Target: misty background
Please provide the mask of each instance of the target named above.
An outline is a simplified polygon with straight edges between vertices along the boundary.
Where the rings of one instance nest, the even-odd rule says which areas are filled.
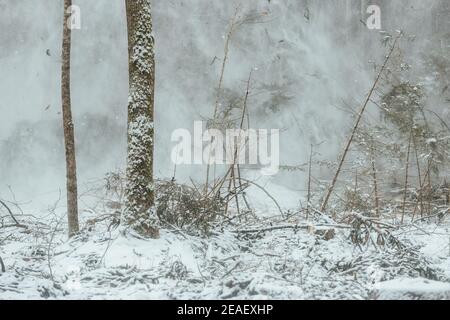
[[[236,8],[240,4],[239,16],[248,22],[240,25],[232,38],[224,79],[223,103],[244,95],[249,71],[254,69],[248,106],[253,128],[280,128],[281,165],[298,165],[308,161],[310,143],[317,144],[317,159],[335,161],[354,120],[343,106],[358,110],[375,78],[374,62],[381,64],[388,48],[381,43],[382,36],[378,30],[369,30],[364,24],[369,15],[365,11],[370,4],[380,5],[382,28],[392,34],[401,29],[407,36],[400,46],[403,58],[412,68],[405,76],[410,80],[423,85],[429,94],[427,103],[445,119],[450,120],[449,108],[448,69],[433,69],[432,56],[449,56],[450,41],[449,2],[445,0],[419,1],[367,1],[345,0],[323,1],[289,0],[215,1],[203,0],[167,0],[153,2],[153,22],[156,41],[155,174],[159,177],[171,177],[173,170],[170,155],[173,144],[170,140],[171,132],[178,128],[193,129],[193,121],[212,117],[228,26]],[[62,1],[46,0],[0,0],[0,184],[0,197],[11,197],[8,185],[20,201],[44,201],[46,195],[52,200],[65,185],[65,167],[61,115],[60,80],[63,10]],[[101,178],[106,172],[125,168],[126,162],[126,123],[128,86],[126,22],[124,0],[73,0],[81,9],[82,29],[72,32],[72,99],[77,149],[78,173],[80,187],[91,180]],[[306,172],[282,172],[271,178],[277,183],[298,191],[300,196],[305,188]],[[190,177],[203,182],[205,169],[194,165],[177,167],[177,180],[186,181]],[[329,178],[328,169],[314,168],[316,177]],[[369,106],[368,113],[376,117],[377,109]]]

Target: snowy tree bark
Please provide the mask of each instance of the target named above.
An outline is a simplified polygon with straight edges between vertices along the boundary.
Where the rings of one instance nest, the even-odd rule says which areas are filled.
[[[69,237],[71,237],[79,231],[77,194],[77,183],[76,164],[73,119],[72,121],[71,104],[70,77],[71,41],[71,30],[69,27],[68,22],[71,17],[71,13],[69,9],[72,5],[72,0],[64,0],[63,42],[62,47],[62,68],[61,79],[62,108],[66,162],[66,174],[67,196],[68,223]]]
[[[128,113],[128,148],[127,171],[126,206],[122,221],[140,234],[148,237],[155,238],[159,236],[158,230],[155,226],[154,211],[153,153],[154,135],[153,115],[154,103],[155,64],[154,59],[154,38],[152,33],[151,0],[126,0],[126,8],[128,32],[129,67],[129,90]]]

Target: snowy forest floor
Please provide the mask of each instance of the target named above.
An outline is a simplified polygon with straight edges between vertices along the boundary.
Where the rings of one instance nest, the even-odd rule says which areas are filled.
[[[253,217],[240,224],[221,224],[214,228],[210,237],[192,236],[183,231],[162,229],[160,238],[156,240],[138,239],[111,227],[111,215],[106,211],[102,216],[93,211],[84,211],[82,215],[82,231],[73,239],[67,240],[64,211],[50,210],[51,214],[44,218],[18,214],[22,226],[4,225],[0,227],[0,254],[5,266],[5,272],[0,272],[0,299],[450,299],[450,215],[439,221],[434,217],[395,228],[391,233],[405,246],[401,248],[388,244],[378,245],[371,241],[356,244],[351,241],[352,226],[337,224],[330,240],[320,229],[328,230],[332,223],[329,218],[313,214],[307,224],[303,215],[295,214],[283,219],[279,216]]]

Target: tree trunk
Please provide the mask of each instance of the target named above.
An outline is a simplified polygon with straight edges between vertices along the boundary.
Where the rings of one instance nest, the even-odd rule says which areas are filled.
[[[399,34],[395,39],[393,44],[382,66],[371,88],[361,109],[358,114],[356,121],[349,139],[348,140],[342,156],[338,165],[337,169],[330,186],[327,192],[321,208],[321,212],[325,212],[328,202],[333,191],[340,173],[346,157],[351,145],[365,110],[376,87],[380,79],[395,48],[397,42],[400,36]],[[333,218],[335,218],[335,213],[333,213]]]
[[[375,209],[376,215],[379,219],[380,217],[380,211],[378,187],[377,174],[375,159],[375,152],[374,147],[372,141],[371,150],[371,158],[372,174],[374,189],[375,205]]]
[[[413,129],[411,128],[407,151],[407,157],[406,159],[405,174],[404,193],[402,211],[401,221],[402,225],[404,221],[406,202],[408,186],[408,175],[410,160],[410,154],[412,141],[413,133]]]
[[[78,214],[77,191],[76,160],[75,153],[74,131],[74,127],[72,118],[71,107],[70,76],[71,42],[71,30],[68,25],[68,21],[71,17],[71,13],[69,10],[72,4],[72,0],[64,0],[64,7],[63,41],[62,48],[62,80],[61,84],[62,98],[62,109],[65,147],[66,165],[67,202],[68,222],[69,238],[79,231]]]
[[[154,127],[153,120],[154,98],[155,67],[154,56],[154,38],[152,34],[152,28],[151,5],[150,0],[126,0],[126,9],[128,32],[129,70],[128,132],[128,144],[126,206],[122,221],[141,235],[156,238],[160,235],[154,221],[154,201],[153,162]]]

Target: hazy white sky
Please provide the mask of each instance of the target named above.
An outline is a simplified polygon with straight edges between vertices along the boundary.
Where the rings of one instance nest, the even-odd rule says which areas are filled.
[[[381,47],[379,31],[366,29],[360,20],[367,18],[365,11],[368,1],[347,0],[322,2],[303,0],[242,1],[241,17],[258,17],[256,22],[239,26],[232,41],[224,82],[227,98],[243,96],[249,71],[256,68],[249,105],[253,126],[260,128],[282,128],[281,147],[283,164],[298,164],[306,161],[310,143],[325,141],[320,151],[323,157],[334,157],[339,151],[351,119],[337,107],[344,102],[357,108],[370,86],[374,73],[370,60],[381,61],[386,48]],[[0,0],[0,173],[0,191],[6,184],[31,192],[54,189],[63,186],[64,172],[64,158],[60,128],[60,51],[62,27],[62,1],[46,0]],[[172,171],[170,160],[170,133],[179,126],[191,129],[194,121],[212,114],[228,23],[239,1],[181,0],[154,1],[154,25],[157,49],[156,117],[156,174],[168,177]],[[80,182],[124,166],[126,143],[127,63],[126,26],[123,0],[74,0],[81,9],[82,29],[73,31],[72,62],[72,102],[77,139]],[[383,27],[389,30],[402,29],[417,36],[409,57],[412,61],[437,31],[446,30],[434,18],[445,10],[445,0],[427,1],[373,1],[381,6]],[[202,168],[183,167],[178,170],[181,178],[198,174]],[[298,184],[299,178],[281,173],[279,178],[287,184]]]

